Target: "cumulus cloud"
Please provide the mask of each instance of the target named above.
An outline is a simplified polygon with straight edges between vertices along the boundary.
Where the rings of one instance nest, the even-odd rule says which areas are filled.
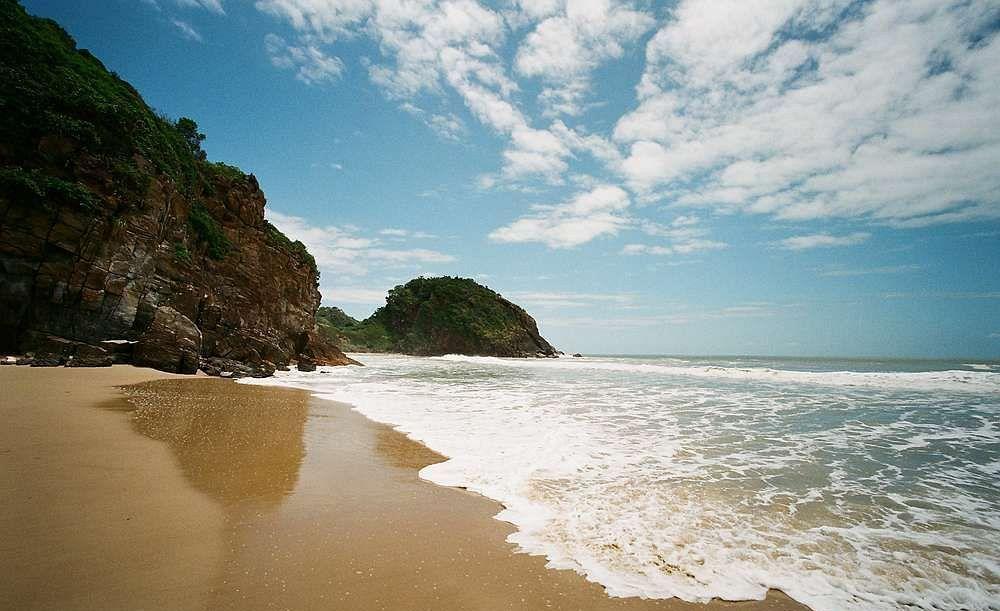
[[[361,276],[367,274],[371,268],[419,268],[422,264],[455,262],[455,257],[434,250],[419,248],[387,248],[379,239],[362,236],[354,227],[316,226],[299,217],[287,215],[267,209],[267,219],[291,239],[303,242],[315,259],[320,270],[329,270],[339,275]]]
[[[1000,39],[995,34],[999,8],[990,0],[877,1],[860,5],[846,0],[684,0],[647,46],[647,68],[637,89],[640,104],[616,123],[614,137],[628,152],[619,168],[632,189],[646,193],[664,189],[679,190],[678,204],[742,210],[795,220],[853,217],[902,227],[1000,217],[1000,116],[993,110],[1000,105]]]
[[[787,250],[797,251],[821,248],[841,247],[857,245],[865,242],[871,237],[871,233],[861,232],[856,232],[847,235],[837,236],[826,233],[821,233],[789,237],[772,243],[774,247]]]
[[[655,24],[653,17],[621,3],[609,1],[567,0],[564,7],[541,21],[524,39],[516,55],[516,68],[521,75],[540,78],[546,85],[539,97],[547,115],[578,115],[582,112],[584,100],[589,88],[590,73],[604,61],[621,57],[626,46],[634,42]]]
[[[343,72],[344,68],[343,62],[337,57],[327,55],[314,45],[302,46],[289,45],[283,38],[274,34],[268,34],[265,38],[265,48],[272,64],[277,67],[294,71],[297,79],[309,85],[314,85],[337,81]]]
[[[581,193],[567,201],[556,205],[535,207],[534,212],[492,232],[489,236],[491,240],[499,242],[541,242],[552,248],[567,248],[581,245],[601,236],[614,235],[631,223],[626,211],[631,202],[627,192],[617,186],[601,185],[589,191]]]
[[[656,22],[650,3],[626,0],[513,0],[491,5],[474,0],[257,0],[255,7],[288,23],[296,32],[294,41],[272,40],[272,62],[310,83],[334,81],[345,68],[326,46],[364,37],[378,48],[362,65],[385,95],[447,140],[466,136],[465,112],[501,139],[500,167],[480,177],[479,187],[533,192],[583,176],[597,176],[586,189],[620,181],[635,202],[669,200],[673,206],[765,215],[799,222],[841,218],[901,228],[1000,218],[1000,114],[1000,38],[996,34],[1000,10],[993,0],[688,0],[680,0]],[[537,209],[490,235],[497,242],[537,241],[565,248],[617,232],[631,222],[622,208],[591,218],[571,214],[559,205]],[[559,117],[581,117],[590,96],[595,72],[621,58],[651,31],[634,105],[606,129],[564,123]],[[688,237],[648,234],[664,241],[629,245],[624,251],[633,254],[678,254],[726,247],[704,234]],[[524,101],[523,82],[538,86],[538,117]]]

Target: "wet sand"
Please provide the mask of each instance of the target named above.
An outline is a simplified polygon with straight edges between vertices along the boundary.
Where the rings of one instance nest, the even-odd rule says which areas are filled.
[[[345,406],[313,398],[303,391],[236,384],[227,380],[168,376],[158,372],[118,366],[104,370],[0,368],[4,428],[0,436],[0,494],[5,500],[0,522],[0,609],[556,609],[771,610],[805,609],[776,592],[764,602],[695,604],[606,597],[603,589],[573,572],[545,569],[545,559],[518,553],[505,540],[513,527],[491,518],[500,509],[494,501],[460,490],[436,486],[418,479],[417,469],[443,458],[388,427],[370,421]],[[113,386],[156,379],[127,389],[128,401]]]

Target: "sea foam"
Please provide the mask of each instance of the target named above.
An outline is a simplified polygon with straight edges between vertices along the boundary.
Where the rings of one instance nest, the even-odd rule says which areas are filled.
[[[616,596],[677,597],[690,601],[759,599],[774,587],[819,611],[887,609],[993,609],[1000,598],[1000,499],[995,484],[1000,457],[998,374],[978,371],[888,372],[806,371],[770,367],[692,366],[679,359],[548,359],[516,360],[450,356],[441,358],[359,355],[366,367],[325,368],[316,373],[290,372],[251,382],[296,386],[351,405],[373,419],[389,424],[450,458],[421,470],[421,477],[442,485],[462,486],[502,502],[505,508],[497,517],[518,527],[509,539],[525,552],[547,556],[552,567],[575,569]]]

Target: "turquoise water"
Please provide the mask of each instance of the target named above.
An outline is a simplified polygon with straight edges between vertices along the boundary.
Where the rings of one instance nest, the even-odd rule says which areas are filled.
[[[315,373],[291,372],[263,382],[297,386],[352,405],[374,419],[392,424],[451,459],[424,469],[420,476],[443,485],[460,485],[501,501],[506,507],[498,517],[518,526],[511,538],[524,551],[547,556],[554,567],[574,568],[616,596],[679,597],[691,601],[761,599],[768,588],[778,588],[816,610],[907,609],[998,609],[1000,583],[1000,362],[785,359],[746,357],[598,357],[520,360],[454,356],[423,358],[388,355],[355,355],[366,368],[329,368]]]

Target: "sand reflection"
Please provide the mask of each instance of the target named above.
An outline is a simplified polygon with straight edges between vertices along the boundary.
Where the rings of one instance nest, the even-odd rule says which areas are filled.
[[[156,381],[125,388],[135,409],[132,425],[143,435],[166,443],[177,458],[184,475],[193,486],[226,506],[249,501],[277,504],[295,488],[305,451],[303,439],[309,399],[307,393],[286,389],[246,386],[219,379],[193,379]]]

